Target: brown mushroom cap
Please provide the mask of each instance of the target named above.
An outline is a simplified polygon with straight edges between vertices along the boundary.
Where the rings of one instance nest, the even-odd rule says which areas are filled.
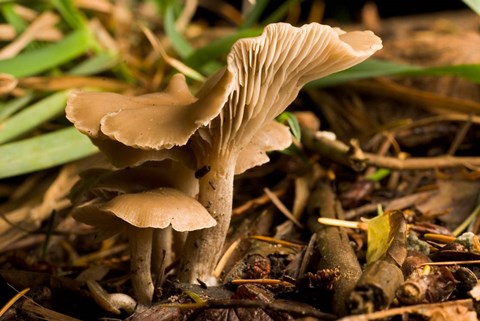
[[[80,179],[72,188],[69,197],[73,204],[78,205],[96,199],[103,199],[107,201],[121,194],[132,193],[137,193],[161,187],[170,187],[179,189],[188,195],[195,196],[198,192],[198,183],[194,176],[194,171],[187,168],[180,163],[169,160],[159,162],[147,163],[137,167],[118,170],[114,170],[94,168],[80,173]]]
[[[165,228],[171,224],[173,229],[180,232],[197,230],[214,226],[216,223],[205,208],[196,200],[175,189],[169,188],[160,188],[135,194],[126,194],[120,195],[109,201],[104,203],[98,203],[92,202],[78,207],[73,210],[72,214],[75,219],[79,221],[96,227],[101,230],[117,229],[114,234],[119,232],[118,227],[119,221],[123,221],[140,228]]]
[[[241,151],[237,159],[235,170],[236,175],[240,174],[253,167],[261,165],[268,162],[269,158],[267,152],[271,151],[282,150],[290,146],[292,142],[292,136],[288,127],[279,123],[276,121],[271,121],[266,125],[255,135],[247,146],[243,149]]]
[[[205,156],[209,154],[247,146],[258,131],[277,116],[294,100],[302,86],[308,82],[348,68],[366,59],[382,47],[381,40],[370,31],[344,33],[344,31],[315,23],[310,24],[297,28],[285,23],[269,24],[260,37],[241,39],[234,44],[228,56],[228,69],[235,77],[234,87],[225,106],[217,117],[206,127],[200,128],[198,137],[212,145],[211,151],[203,152]],[[198,142],[195,146],[202,145]]]
[[[142,149],[152,150],[169,149],[175,146],[185,145],[190,137],[199,127],[207,125],[211,119],[218,115],[226,100],[232,84],[232,75],[226,71],[213,83],[209,82],[210,91],[200,99],[194,102],[182,102],[169,105],[163,104],[157,107],[147,103],[143,107],[124,109],[105,115],[100,121],[102,133],[126,145]]]
[[[91,138],[91,140],[108,159],[112,165],[118,168],[132,167],[137,166],[149,161],[155,161],[172,160],[180,162],[193,169],[196,164],[193,156],[188,149],[183,146],[176,146],[170,149],[154,150],[145,150],[127,146],[119,142],[113,140],[107,139]]]
[[[100,123],[103,117],[111,113],[117,112],[121,110],[138,109],[148,106],[155,108],[166,106],[173,108],[179,105],[186,105],[195,102],[196,98],[192,96],[182,74],[176,74],[171,79],[166,89],[162,92],[133,97],[114,93],[104,92],[87,92],[79,91],[71,93],[68,98],[67,105],[65,110],[67,119],[71,121],[78,130],[92,138],[103,137],[100,128]]]

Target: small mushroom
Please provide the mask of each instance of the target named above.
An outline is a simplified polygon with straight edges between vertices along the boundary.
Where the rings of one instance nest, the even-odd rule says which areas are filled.
[[[97,199],[75,208],[72,212],[73,217],[79,221],[93,226],[107,234],[114,234],[125,230],[129,239],[131,259],[131,279],[136,299],[138,300],[140,308],[151,305],[154,288],[150,271],[151,263],[153,229],[165,229],[171,225],[174,230],[183,232],[211,227],[215,225],[215,221],[200,203],[194,199],[175,189],[169,188],[158,188],[153,190],[136,193],[119,195],[108,201]]]
[[[199,99],[191,95],[183,75],[178,73],[172,77],[167,87],[162,92],[133,97],[113,93],[80,91],[70,94],[65,112],[67,117],[79,131],[87,135],[112,162],[117,167],[135,166],[147,161],[157,161],[165,159],[180,160],[188,165],[192,163],[191,154],[183,148],[174,147],[185,145],[192,134],[201,126],[205,125],[220,112],[228,94],[232,78],[229,73],[224,73],[213,82],[206,82],[209,91]]]
[[[88,287],[93,298],[98,305],[106,311],[117,315],[121,314],[121,310],[122,310],[129,314],[133,313],[137,304],[135,300],[127,294],[119,293],[113,293],[111,294],[105,291],[96,281],[92,280],[88,280],[86,283]]]

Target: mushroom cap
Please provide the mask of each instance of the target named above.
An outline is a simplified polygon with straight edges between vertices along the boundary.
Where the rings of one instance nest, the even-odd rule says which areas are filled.
[[[144,102],[143,107],[122,109],[107,114],[100,120],[100,131],[112,139],[118,141],[125,145],[141,149],[152,150],[170,149],[175,146],[182,146],[186,144],[191,136],[199,127],[207,125],[211,119],[218,115],[226,100],[232,86],[232,75],[227,71],[225,71],[213,81],[206,82],[211,89],[198,100],[190,98],[186,100],[179,99],[179,101],[171,104],[158,103],[155,105]],[[185,91],[181,90],[181,95],[175,93],[175,97],[183,97]]]
[[[122,222],[141,228],[165,228],[171,224],[174,230],[182,232],[208,228],[216,225],[216,221],[212,218],[208,212],[198,201],[175,189],[169,188],[160,188],[152,190],[133,194],[126,194],[120,195],[107,202],[91,202],[73,209],[72,216],[79,221],[96,227],[101,230],[116,230],[110,234],[115,234],[119,232],[118,223]]]
[[[185,78],[182,74],[176,74],[171,79],[167,87],[163,92],[144,95],[134,97],[108,92],[97,92],[75,91],[70,94],[67,101],[67,105],[65,110],[67,119],[71,121],[78,130],[92,138],[104,138],[101,131],[100,126],[101,120],[107,115],[121,111],[121,110],[138,109],[148,106],[155,108],[166,106],[169,108],[174,108],[179,105],[191,104],[197,100],[194,96],[192,96],[186,83]]]
[[[345,32],[340,29],[321,24],[313,23],[297,28],[285,23],[269,24],[260,37],[241,39],[234,44],[227,58],[227,69],[235,76],[234,87],[229,96],[226,104],[218,116],[211,121],[209,126],[200,128],[195,138],[208,142],[211,147],[209,152],[202,151],[203,157],[214,152],[244,148],[251,142],[254,135],[270,121],[283,112],[298,94],[302,86],[308,82],[348,68],[363,61],[382,47],[381,40],[370,31]]]
[[[260,129],[245,148],[241,150],[235,165],[235,175],[240,174],[253,167],[261,165],[268,162],[269,158],[267,152],[271,151],[282,150],[289,147],[292,142],[292,136],[288,127],[279,123],[276,121],[271,121],[264,126],[264,127]]]
[[[191,196],[195,196],[198,192],[198,182],[194,176],[194,171],[187,168],[180,163],[169,160],[149,163],[137,167],[118,170],[114,170],[94,168],[80,173],[80,179],[72,188],[69,197],[73,204],[78,205],[96,199],[103,199],[107,201],[121,194],[132,193],[137,193],[161,187],[169,187],[176,188]]]
[[[195,168],[195,161],[194,157],[187,146],[176,146],[169,149],[155,150],[145,150],[127,146],[117,141],[109,139],[94,138],[90,138],[91,140],[108,159],[112,165],[118,168],[133,167],[138,166],[149,161],[157,161],[172,160],[182,162],[186,166],[193,169]]]

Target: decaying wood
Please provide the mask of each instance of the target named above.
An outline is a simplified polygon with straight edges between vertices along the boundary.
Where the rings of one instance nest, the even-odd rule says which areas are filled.
[[[346,300],[349,296],[360,276],[362,272],[355,253],[352,248],[347,234],[343,228],[322,225],[317,222],[318,216],[339,219],[343,219],[343,212],[330,187],[324,183],[320,183],[310,197],[308,209],[310,216],[308,224],[311,231],[317,234],[316,245],[317,254],[320,258],[316,268],[319,269],[333,269],[338,268],[340,271],[340,276],[338,280],[334,285],[333,295],[331,299],[332,308],[334,312],[339,315],[346,315],[347,311]]]

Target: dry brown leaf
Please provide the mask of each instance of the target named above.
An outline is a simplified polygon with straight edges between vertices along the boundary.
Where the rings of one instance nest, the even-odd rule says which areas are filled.
[[[50,11],[46,11],[33,21],[25,31],[15,40],[4,47],[0,51],[0,59],[5,59],[10,58],[15,56],[25,48],[29,43],[35,39],[37,39],[40,34],[44,34],[47,30],[49,37],[60,35],[53,30],[55,25],[59,20],[59,16]]]
[[[17,79],[11,75],[3,73],[0,73],[0,95],[9,93],[14,89],[15,89],[18,83]]]
[[[476,206],[480,191],[480,181],[452,180],[437,180],[438,192],[433,196],[421,203],[416,205],[417,209],[425,215],[431,217],[441,215],[443,215],[438,218],[448,224],[456,226],[466,219],[472,212]]]
[[[0,40],[3,41],[9,40],[13,39],[16,35],[16,32],[14,27],[8,24],[0,24]]]
[[[66,76],[59,76],[57,77],[33,77],[25,78],[20,80],[20,86],[29,88],[31,89],[47,91],[55,91],[69,89],[86,87],[97,88],[110,91],[120,92],[131,87],[128,84],[114,79],[110,79],[103,77]],[[0,85],[0,94],[1,92],[1,83]]]

